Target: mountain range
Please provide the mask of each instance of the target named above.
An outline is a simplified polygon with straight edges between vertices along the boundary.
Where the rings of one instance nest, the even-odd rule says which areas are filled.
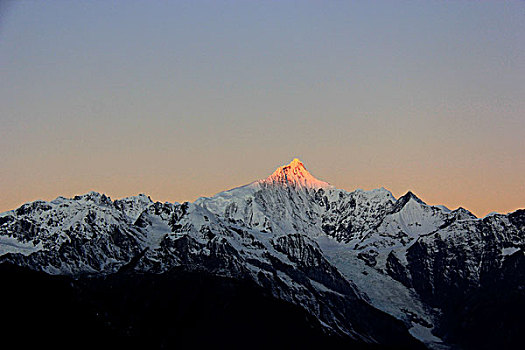
[[[294,159],[290,164],[280,167],[268,178],[189,203],[159,203],[143,195],[114,200],[97,192],[49,201],[34,201],[0,215],[0,268],[4,282],[0,297],[5,303],[2,330],[20,336],[37,335],[29,341],[66,345],[81,338],[85,344],[109,344],[169,348],[185,343],[235,347],[256,346],[312,346],[317,343],[332,347],[379,349],[385,348],[444,349],[517,348],[522,342],[521,332],[525,327],[525,210],[479,218],[465,209],[450,210],[443,206],[428,205],[410,191],[397,199],[386,189],[344,191],[312,176],[300,160]]]

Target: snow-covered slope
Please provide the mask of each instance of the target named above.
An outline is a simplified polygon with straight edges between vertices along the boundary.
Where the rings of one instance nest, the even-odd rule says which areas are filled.
[[[369,343],[405,344],[409,333],[432,348],[446,348],[443,338],[455,339],[443,324],[443,320],[450,318],[451,299],[487,288],[500,280],[519,291],[521,281],[513,277],[512,271],[521,265],[525,249],[525,212],[519,211],[506,215],[496,214],[479,219],[464,209],[450,210],[442,206],[429,206],[411,192],[397,199],[386,189],[347,192],[316,179],[297,158],[289,164],[281,167],[267,178],[190,203],[153,203],[149,197],[142,195],[113,201],[104,195],[93,192],[69,199],[60,197],[50,202],[37,201],[0,215],[0,262],[8,262],[53,274],[109,274],[129,269],[143,273],[164,274],[176,268],[253,281],[277,298],[301,306],[322,323],[327,331]],[[398,329],[399,339],[385,329]]]
[[[525,240],[523,229],[511,224],[499,228],[500,234],[513,233],[511,243],[502,238],[481,240],[482,231],[490,230],[490,222],[496,220],[497,215],[481,220],[463,208],[452,211],[443,206],[429,206],[410,191],[398,200],[385,188],[369,191],[358,190],[349,192],[326,185],[317,187],[283,185],[280,181],[263,181],[266,186],[259,186],[261,181],[222,193],[210,198],[201,198],[196,203],[239,225],[269,232],[301,232],[317,240],[327,259],[355,284],[359,291],[368,297],[371,304],[405,322],[414,335],[432,347],[442,347],[441,339],[431,333],[442,317],[441,303],[430,303],[426,292],[427,288],[412,283],[413,275],[417,275],[418,283],[439,284],[442,290],[453,290],[458,283],[465,294],[482,285],[481,274],[471,272],[478,270],[482,253],[486,254],[491,245],[497,244],[496,253],[486,263],[499,265],[509,251],[520,253]],[[444,236],[448,237],[449,245],[455,245],[448,254],[466,257],[459,265],[453,263],[445,269],[441,264],[440,278],[454,271],[455,275],[436,282],[427,280],[436,274],[432,267],[440,252],[435,246]],[[427,263],[418,265],[417,248],[424,245]],[[299,182],[290,173],[285,180],[292,184]],[[508,216],[522,216],[521,211]],[[445,298],[446,294],[439,294],[438,298]],[[295,159],[288,167],[298,163]]]

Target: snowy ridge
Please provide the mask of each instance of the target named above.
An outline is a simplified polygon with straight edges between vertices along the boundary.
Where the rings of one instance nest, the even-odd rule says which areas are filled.
[[[325,325],[328,332],[345,335],[364,342],[379,343],[387,340],[380,325],[364,330],[357,325],[364,320],[379,317],[401,333],[411,334],[432,348],[447,348],[435,328],[447,307],[443,300],[454,300],[475,290],[491,287],[494,279],[502,278],[514,288],[519,288],[520,278],[500,276],[518,276],[525,246],[525,211],[487,216],[481,220],[463,208],[451,211],[445,207],[427,205],[410,191],[397,200],[387,189],[344,191],[314,178],[297,158],[289,164],[281,167],[267,178],[190,203],[155,203],[145,194],[113,201],[105,195],[94,192],[68,199],[61,197],[49,202],[39,201],[25,204],[18,209],[0,214],[0,262],[8,262],[53,274],[115,273],[124,268],[155,274],[169,273],[175,266],[190,271],[206,271],[215,275],[250,280],[269,291],[275,297],[303,307]]]

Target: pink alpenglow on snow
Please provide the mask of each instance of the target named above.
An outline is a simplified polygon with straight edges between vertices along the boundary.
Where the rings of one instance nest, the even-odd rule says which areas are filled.
[[[295,157],[292,162],[287,165],[282,166],[276,169],[274,173],[264,180],[259,181],[260,184],[267,184],[297,187],[318,189],[321,188],[331,188],[333,186],[326,182],[317,179],[308,172],[301,161]]]

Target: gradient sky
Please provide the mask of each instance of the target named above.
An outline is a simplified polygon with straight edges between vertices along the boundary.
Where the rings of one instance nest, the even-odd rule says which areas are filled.
[[[315,176],[347,190],[386,187],[397,197],[411,190],[429,204],[444,204],[452,209],[462,206],[481,216],[493,211],[506,212],[525,206],[525,7],[524,1],[75,1],[13,1],[0,4],[0,211],[12,209],[27,201],[73,195],[95,190],[117,198],[144,192],[160,202],[192,200],[268,176],[277,167],[298,156]]]

